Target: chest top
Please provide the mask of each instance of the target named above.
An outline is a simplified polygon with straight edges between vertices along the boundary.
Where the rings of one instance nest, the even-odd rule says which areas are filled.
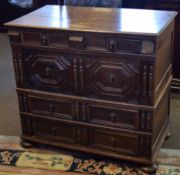
[[[130,34],[151,35],[155,36],[159,35],[174,18],[177,14],[176,12],[164,11],[147,10],[133,9],[123,9],[101,8],[83,7],[65,6],[51,5],[47,5],[35,11],[17,19],[10,22],[6,23],[7,26],[12,27],[34,28],[45,29],[58,30],[79,31],[90,32],[113,33]]]

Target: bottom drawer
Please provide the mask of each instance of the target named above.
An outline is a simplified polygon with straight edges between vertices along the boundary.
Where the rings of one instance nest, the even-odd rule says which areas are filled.
[[[75,143],[77,139],[76,132],[76,127],[71,124],[66,123],[48,119],[35,117],[22,117],[21,116],[23,133],[29,135],[33,135],[33,136],[52,141],[59,141],[65,143]]]
[[[39,140],[39,142],[44,141],[54,144],[58,144],[63,147],[68,148],[79,150],[84,150],[87,152],[100,152],[100,153],[104,152],[104,155],[109,154],[117,154],[133,156],[150,156],[151,142],[151,137],[149,136],[140,134],[136,132],[125,131],[117,130],[117,129],[94,126],[91,124],[86,124],[81,122],[77,122],[73,123],[71,121],[67,122],[61,121],[62,120],[44,118],[32,115],[32,114],[21,115],[22,122],[23,136],[25,136]]]

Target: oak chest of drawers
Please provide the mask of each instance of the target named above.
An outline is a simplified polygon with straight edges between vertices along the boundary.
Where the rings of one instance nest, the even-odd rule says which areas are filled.
[[[139,10],[78,7],[58,6],[46,6],[40,9],[11,22],[7,23],[13,53],[13,57],[22,126],[22,134],[21,138],[25,141],[42,143],[80,151],[134,161],[147,164],[153,163],[167,133],[169,124],[169,102],[171,75],[171,65],[173,34],[175,12],[170,12]]]

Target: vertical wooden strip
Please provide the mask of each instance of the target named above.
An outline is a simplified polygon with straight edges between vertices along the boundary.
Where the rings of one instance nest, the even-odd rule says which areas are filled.
[[[76,108],[75,110],[76,106],[76,102],[74,100],[72,107],[72,115],[73,119],[76,119]]]
[[[23,118],[25,117],[21,117],[22,130],[23,134],[27,134],[26,123],[25,119]]]
[[[147,90],[147,67],[145,64],[143,67],[143,96],[146,96]]]
[[[151,124],[152,126],[151,121],[151,113],[149,111],[147,114],[147,131],[151,131]]]
[[[88,143],[88,136],[87,129],[83,129],[83,136],[84,144],[87,145]]]
[[[150,138],[146,137],[145,142],[146,146],[145,150],[146,156],[150,156],[150,150],[151,146],[150,143],[151,145]]]
[[[81,141],[81,129],[79,128],[77,128],[77,140],[79,144]]]
[[[20,84],[19,72],[18,65],[17,56],[17,52],[15,51],[13,51],[13,59],[14,67],[16,82],[16,83],[19,88]]]
[[[84,84],[83,71],[83,59],[82,58],[78,59],[80,60],[80,77],[81,89],[83,93],[84,90]]]
[[[150,66],[149,77],[149,97],[153,96],[152,95],[152,91],[153,81],[153,68],[154,67]]]
[[[86,105],[83,101],[82,105],[82,109],[83,121],[86,121]]]
[[[141,136],[140,139],[140,144],[139,151],[142,156],[144,154],[143,150],[144,150],[143,146],[144,148],[143,136]]]
[[[19,106],[20,111],[23,111],[23,106],[22,97],[22,93],[20,92],[18,92],[18,96]]]
[[[23,102],[25,112],[26,112],[30,111],[28,109],[28,104],[27,95],[25,93],[23,94],[24,104]]]
[[[28,134],[30,134],[31,136],[32,132],[32,123],[30,118],[27,118],[26,121],[27,130]]]
[[[21,53],[18,53],[18,58],[19,70],[20,80],[21,84],[20,82],[22,88],[24,85],[24,77],[23,79],[24,75],[23,70],[22,60],[21,56],[22,57]]]
[[[77,120],[79,120],[79,104],[76,100],[75,107],[76,119]]]
[[[74,79],[75,89],[75,93],[79,92],[78,91],[78,87],[77,78],[77,58],[74,58]]]
[[[141,126],[142,130],[144,131],[145,127],[145,111],[142,111],[142,114],[141,119],[142,117]]]

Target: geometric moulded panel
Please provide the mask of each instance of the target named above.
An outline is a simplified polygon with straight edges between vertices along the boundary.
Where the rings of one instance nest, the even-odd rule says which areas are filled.
[[[128,97],[130,94],[135,95],[138,93],[139,83],[139,63],[134,64],[136,63],[129,61],[129,62],[123,59],[116,60],[116,62],[111,60],[106,59],[104,58],[105,59],[100,59],[92,60],[94,59],[85,60],[86,70],[86,89],[90,95],[100,96],[104,98],[112,99],[112,100],[116,99],[121,100],[129,98],[133,98],[133,96],[129,97]]]
[[[49,89],[47,90],[60,92],[63,90],[68,91],[72,90],[74,86],[73,83],[73,77],[71,69],[72,68],[73,58],[69,55],[62,54],[58,53],[54,53],[44,52],[38,53],[34,52],[33,54],[27,54],[29,55],[25,57],[25,66],[26,76],[29,86],[39,89],[44,90]]]

